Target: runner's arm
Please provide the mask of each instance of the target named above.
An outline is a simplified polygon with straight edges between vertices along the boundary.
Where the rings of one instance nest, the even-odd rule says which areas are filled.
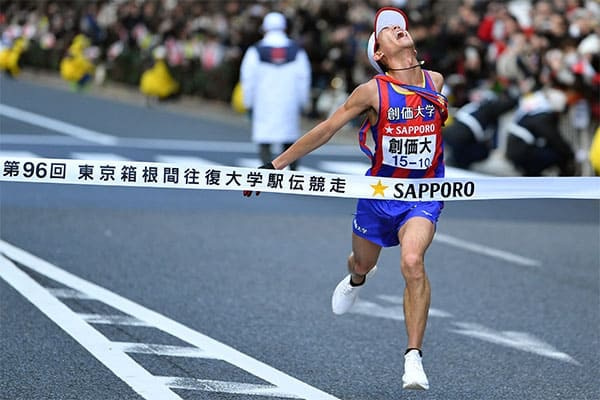
[[[373,79],[356,88],[347,99],[331,116],[314,127],[294,143],[291,147],[274,159],[272,163],[276,169],[283,169],[288,165],[326,143],[346,124],[354,118],[365,112],[378,106],[377,84]]]

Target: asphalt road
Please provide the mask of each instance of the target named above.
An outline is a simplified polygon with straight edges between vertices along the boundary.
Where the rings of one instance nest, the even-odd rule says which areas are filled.
[[[120,188],[20,183],[0,183],[0,399],[165,399],[169,393],[180,399],[447,399],[598,399],[600,395],[600,275],[600,202],[583,200],[532,200],[447,202],[426,261],[434,295],[424,349],[424,363],[432,388],[425,393],[401,390],[402,356],[406,341],[400,303],[402,288],[397,248],[383,250],[377,275],[366,285],[352,314],[334,316],[330,310],[330,294],[345,272],[355,200],[268,194],[249,200],[234,192]],[[7,107],[0,114],[0,155],[23,154],[47,157],[112,156],[138,160],[159,160],[165,157],[192,157],[227,165],[255,162],[254,147],[248,144],[248,128],[225,119],[199,117],[158,106],[153,108],[1,78],[0,105],[70,124],[66,129],[48,128],[48,120],[7,116]],[[327,160],[356,166],[365,161],[357,148],[329,144],[323,151],[302,161],[304,166],[321,170]],[[76,126],[120,140],[118,145],[107,145],[73,136]],[[213,141],[224,141],[222,150]]]

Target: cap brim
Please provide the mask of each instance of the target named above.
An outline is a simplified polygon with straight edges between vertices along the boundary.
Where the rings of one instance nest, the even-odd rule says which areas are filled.
[[[375,17],[374,27],[375,39],[383,29],[387,27],[394,26],[399,26],[401,29],[406,30],[408,29],[408,23],[407,18],[403,11],[399,9],[392,7],[384,7],[379,9]]]
[[[367,48],[367,54],[369,61],[371,65],[378,73],[383,74],[384,72],[377,62],[374,60],[375,46],[376,42],[374,33],[372,33],[368,41]]]

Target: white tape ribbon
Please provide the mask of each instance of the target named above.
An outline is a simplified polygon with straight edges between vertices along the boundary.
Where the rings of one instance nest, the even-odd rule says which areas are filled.
[[[557,198],[582,199],[600,199],[600,177],[504,177],[405,179],[309,172],[258,169],[237,167],[200,165],[192,163],[170,163],[59,159],[18,157],[0,157],[1,168],[0,181],[7,182],[49,183],[132,187],[151,187],[155,188],[254,191],[334,197],[419,201],[441,200],[445,201],[458,200]]]

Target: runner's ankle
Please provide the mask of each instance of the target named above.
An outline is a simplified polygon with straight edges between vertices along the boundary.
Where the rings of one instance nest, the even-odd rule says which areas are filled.
[[[365,283],[366,279],[366,275],[352,274],[351,277],[350,281],[350,285],[354,287],[363,285]]]

